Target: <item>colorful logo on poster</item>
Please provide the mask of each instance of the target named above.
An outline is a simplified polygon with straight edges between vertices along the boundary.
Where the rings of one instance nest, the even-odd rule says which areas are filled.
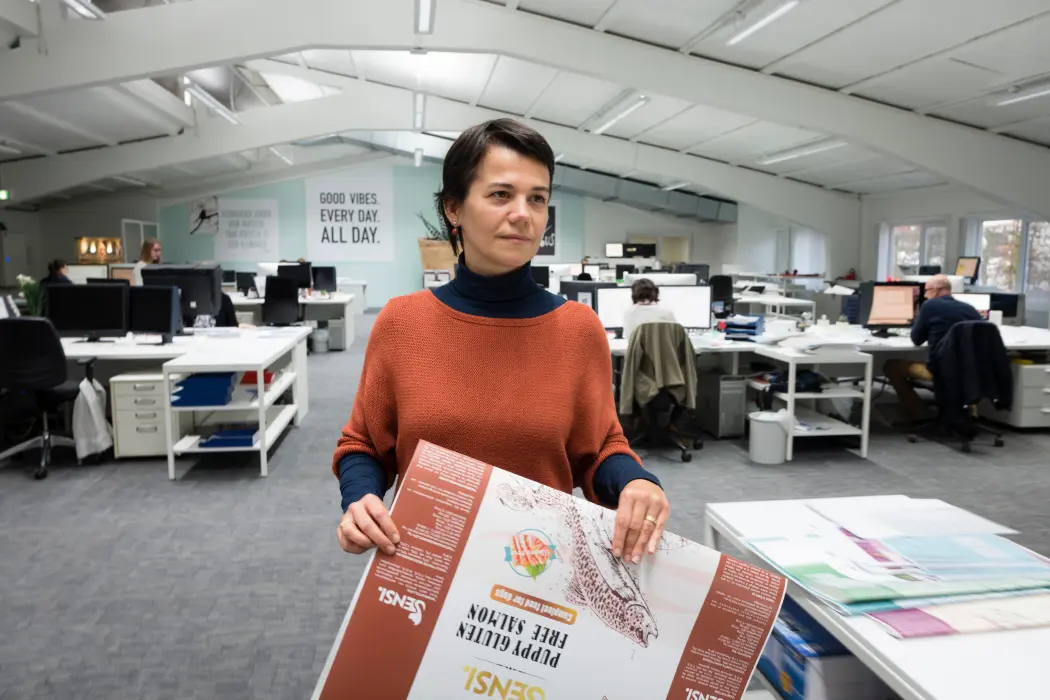
[[[530,529],[521,531],[511,538],[511,545],[505,548],[505,560],[518,575],[535,579],[548,568],[556,558],[555,546],[548,535],[538,530]]]

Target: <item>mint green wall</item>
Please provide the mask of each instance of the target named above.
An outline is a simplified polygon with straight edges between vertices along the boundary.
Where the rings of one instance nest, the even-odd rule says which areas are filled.
[[[416,240],[426,234],[415,213],[422,212],[433,222],[437,222],[432,196],[440,185],[440,166],[430,165],[419,167],[394,165],[394,202],[395,258],[393,262],[335,262],[338,276],[368,281],[367,299],[370,307],[380,307],[390,298],[420,290],[422,271]],[[306,256],[306,213],[305,180],[295,179],[268,185],[221,193],[223,196],[245,198],[275,198],[278,202],[280,257],[287,260]],[[214,259],[214,240],[212,236],[188,235],[190,215],[188,201],[160,208],[159,221],[164,260],[173,264]],[[584,202],[582,197],[557,191],[552,199],[559,205],[559,261],[576,262],[583,256]],[[225,262],[226,267],[241,270],[258,270],[254,262]]]

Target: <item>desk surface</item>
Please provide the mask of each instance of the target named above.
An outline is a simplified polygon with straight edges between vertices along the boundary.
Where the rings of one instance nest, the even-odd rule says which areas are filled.
[[[876,338],[860,326],[841,327],[833,325],[828,327],[812,327],[804,333],[793,335],[800,340],[816,340],[846,345],[855,345],[858,350],[865,352],[926,352],[926,346],[915,347],[908,336],[892,336],[888,338]],[[1050,350],[1050,330],[1025,326],[1001,326],[1000,333],[1007,350]],[[690,337],[697,353],[753,352],[761,344],[726,340],[721,334],[706,334]],[[610,349],[613,355],[625,355],[628,343],[627,339],[610,339]]]
[[[815,306],[815,301],[785,296],[765,294],[757,295],[740,295],[738,294],[733,296],[735,302],[762,304],[768,306],[777,306],[803,308],[811,308]]]
[[[355,295],[347,293],[336,292],[330,294],[328,298],[310,297],[312,298],[300,298],[298,303],[308,305],[349,305],[353,300]],[[246,297],[242,294],[229,294],[234,307],[248,307],[261,306],[264,302],[263,298]]]
[[[983,700],[991,694],[1012,700],[1035,700],[1048,698],[1048,692],[1042,672],[1050,644],[1050,628],[901,640],[893,637],[872,620],[864,616],[844,617],[830,610],[794,584],[789,584],[788,593],[878,675],[906,700]],[[710,504],[706,507],[707,522],[738,550],[747,551],[740,532],[753,532],[764,525],[773,528],[811,501],[768,501]],[[876,496],[847,499],[865,502],[893,497]]]
[[[276,353],[280,355],[308,336],[312,329],[301,326],[292,327],[247,329],[223,329],[174,337],[173,343],[164,345],[151,345],[121,342],[106,342],[88,343],[69,338],[61,339],[68,360],[95,358],[101,361],[127,361],[150,360],[164,361],[192,356],[206,362],[229,365],[242,363],[254,365],[267,364],[261,361]]]

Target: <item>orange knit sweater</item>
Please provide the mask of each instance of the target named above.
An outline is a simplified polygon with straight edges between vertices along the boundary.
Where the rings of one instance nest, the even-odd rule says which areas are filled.
[[[377,459],[388,475],[388,488],[406,469],[420,438],[566,492],[579,485],[589,500],[597,501],[592,481],[597,467],[612,454],[625,454],[638,461],[621,430],[614,403],[609,345],[602,325],[591,308],[571,301],[540,317],[525,319],[503,319],[472,316],[449,308],[427,290],[391,300],[379,314],[369,338],[363,369],[350,420],[343,429],[333,461],[333,470],[338,477],[338,462],[347,454],[363,452]]]

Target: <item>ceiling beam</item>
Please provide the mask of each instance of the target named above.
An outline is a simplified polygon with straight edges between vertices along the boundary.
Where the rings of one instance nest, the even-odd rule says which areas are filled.
[[[106,85],[90,88],[126,113],[135,117],[153,126],[170,135],[176,135],[184,125],[151,109],[142,102],[125,91],[113,86]]]
[[[37,37],[40,33],[40,24],[36,5],[28,0],[0,0],[0,20],[5,20],[13,26],[19,36],[30,37]]]
[[[5,184],[28,200],[114,175],[171,167],[237,152],[348,131],[412,131],[413,91],[346,78],[338,95],[241,113],[241,126],[214,119],[201,124],[195,132],[187,132],[176,137],[123,145],[115,150],[75,152],[45,164],[26,160],[5,167]],[[776,212],[815,229],[832,233],[859,233],[860,204],[857,198],[710,160],[540,122],[528,122],[546,136],[557,153],[571,153],[575,162],[598,162],[648,175],[654,182],[687,180],[725,197]],[[432,96],[428,98],[427,123],[430,130],[458,132],[484,120],[511,115]],[[285,66],[291,70],[302,71],[298,66]]]
[[[1012,139],[759,72],[693,56],[523,12],[507,12],[503,6],[466,0],[443,0],[433,35],[414,34],[413,2],[347,2],[343,0],[227,0],[223,3],[185,2],[110,15],[107,22],[70,22],[58,28],[48,55],[19,50],[0,55],[0,70],[5,76],[0,98],[162,74],[179,73],[205,66],[241,62],[252,57],[290,53],[311,47],[496,53],[591,76],[628,87],[835,136],[933,172],[1005,204],[1017,205],[1041,213],[1050,209],[1044,185],[1050,178],[1050,151]],[[989,168],[988,163],[1011,163],[1009,168]]]
[[[628,0],[613,0],[612,4],[608,7],[593,28],[597,32],[605,32],[626,6]]]
[[[53,156],[57,155],[57,151],[38,144],[9,136],[0,132],[0,142],[11,146],[21,150],[27,150],[35,152],[26,155],[35,155],[39,154],[49,156]]]
[[[81,137],[90,141],[110,146],[117,146],[118,142],[110,138],[73,124],[65,120],[46,113],[23,103],[14,101],[4,102],[5,107],[24,116],[44,123],[56,128]]]

